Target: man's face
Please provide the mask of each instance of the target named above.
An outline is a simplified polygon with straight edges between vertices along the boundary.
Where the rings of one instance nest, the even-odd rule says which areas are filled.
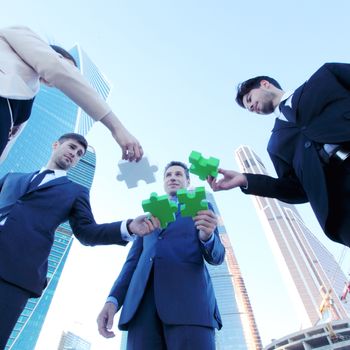
[[[187,188],[189,185],[190,181],[186,177],[185,169],[183,167],[179,166],[170,166],[166,171],[164,175],[164,189],[167,194],[172,196],[176,195],[176,193],[178,189]]]
[[[60,143],[56,141],[53,146],[53,152],[51,158],[53,162],[54,162],[58,169],[68,170],[76,165],[81,158],[85,153],[85,149],[80,143],[73,139],[68,139]]]
[[[243,104],[246,109],[252,112],[259,114],[264,114],[264,115],[273,113],[275,108],[274,104],[274,100],[276,96],[273,91],[266,87],[262,85],[258,88],[253,88],[250,92],[243,96]]]

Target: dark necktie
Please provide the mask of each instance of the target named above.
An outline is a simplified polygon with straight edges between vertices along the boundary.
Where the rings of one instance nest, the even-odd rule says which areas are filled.
[[[279,106],[279,108],[281,112],[287,120],[288,121],[294,123],[295,123],[295,117],[292,108],[290,106],[286,106],[285,103],[287,101],[283,101]]]
[[[27,192],[32,191],[34,189],[36,189],[45,177],[47,174],[51,174],[55,172],[53,170],[49,170],[47,169],[40,173],[30,182]]]

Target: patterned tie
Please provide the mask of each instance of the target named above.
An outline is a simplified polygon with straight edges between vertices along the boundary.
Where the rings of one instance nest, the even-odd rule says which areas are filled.
[[[43,180],[47,174],[51,174],[55,172],[53,170],[49,170],[47,169],[40,173],[30,182],[27,192],[32,191],[34,189],[36,189]]]

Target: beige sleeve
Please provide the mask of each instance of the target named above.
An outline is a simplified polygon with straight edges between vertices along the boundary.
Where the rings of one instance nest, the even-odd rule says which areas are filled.
[[[0,34],[24,62],[33,68],[38,74],[41,77],[51,85],[57,88],[70,98],[88,114],[95,120],[100,120],[112,110],[109,106],[90,85],[88,81],[81,75],[80,71],[60,55],[54,51],[51,47],[29,28],[19,26],[17,27],[10,27],[1,29]]]

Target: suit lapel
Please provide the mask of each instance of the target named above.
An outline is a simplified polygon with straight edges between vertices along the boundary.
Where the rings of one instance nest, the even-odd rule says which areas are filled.
[[[57,178],[47,182],[44,184],[32,190],[27,192],[28,193],[30,193],[34,191],[40,190],[54,186],[62,184],[71,182],[71,180],[69,180],[67,176],[64,176]]]
[[[295,126],[295,124],[288,121],[285,121],[281,119],[277,118],[276,117],[274,126],[271,132],[275,132],[281,129],[290,128],[296,127]]]

